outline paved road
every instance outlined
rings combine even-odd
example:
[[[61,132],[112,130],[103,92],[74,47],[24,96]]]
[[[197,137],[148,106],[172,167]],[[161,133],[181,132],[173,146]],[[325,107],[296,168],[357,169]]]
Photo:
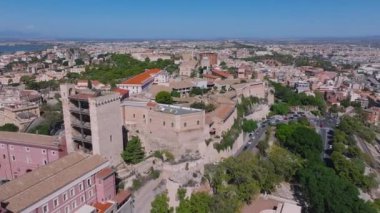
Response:
[[[158,187],[162,179],[158,177],[158,179],[150,181],[141,188],[134,194],[135,198],[135,203],[134,212],[139,213],[149,213],[151,209],[151,203],[154,199],[156,195],[162,193],[165,189],[165,187]]]

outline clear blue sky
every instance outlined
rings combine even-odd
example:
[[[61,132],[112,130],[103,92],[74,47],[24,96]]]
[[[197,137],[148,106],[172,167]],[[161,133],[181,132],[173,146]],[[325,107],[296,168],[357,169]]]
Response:
[[[229,0],[100,0],[0,0],[0,33],[8,31],[43,35],[48,37],[93,38],[229,38],[270,38],[313,37],[343,37],[380,35],[380,0]]]

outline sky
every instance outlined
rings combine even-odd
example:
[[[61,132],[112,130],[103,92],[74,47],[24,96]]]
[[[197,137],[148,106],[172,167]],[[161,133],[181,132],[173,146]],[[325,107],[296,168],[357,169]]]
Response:
[[[0,0],[0,35],[18,35],[57,38],[129,39],[217,39],[240,38],[302,38],[380,36],[380,0]]]

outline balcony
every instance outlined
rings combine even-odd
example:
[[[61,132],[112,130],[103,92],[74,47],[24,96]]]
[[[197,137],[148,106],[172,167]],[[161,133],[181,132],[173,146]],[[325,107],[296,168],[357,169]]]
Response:
[[[91,123],[89,122],[85,122],[77,120],[73,120],[71,124],[73,124],[71,125],[75,127],[84,128],[90,130],[91,130]]]
[[[87,143],[92,143],[92,139],[91,135],[82,135],[84,136],[80,135],[73,135],[73,140]]]
[[[72,105],[71,107],[70,105],[70,110],[69,108],[70,112],[71,112],[79,114],[84,114],[89,115],[89,109],[85,109],[76,107]]]

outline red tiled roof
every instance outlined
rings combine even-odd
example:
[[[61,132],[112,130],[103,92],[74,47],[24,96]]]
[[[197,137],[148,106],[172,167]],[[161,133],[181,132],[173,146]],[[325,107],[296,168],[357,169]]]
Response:
[[[101,179],[105,179],[114,173],[114,170],[112,168],[106,167],[108,168],[105,168],[101,170],[97,173],[96,172],[96,177]]]
[[[142,84],[148,79],[152,76],[151,75],[155,74],[161,71],[160,69],[148,69],[150,70],[145,70],[144,72],[134,76],[131,78],[121,83],[122,84]]]
[[[120,95],[124,95],[129,94],[129,90],[119,88],[115,88],[111,90],[120,94]]]
[[[102,203],[97,202],[97,204],[96,202],[93,206],[98,210],[98,213],[103,213],[107,211],[105,210],[108,210],[112,205],[113,204],[108,202]]]
[[[230,77],[231,75],[228,73],[224,71],[214,70],[211,71],[211,72],[216,75],[226,78]]]
[[[88,100],[88,98],[95,97],[96,97],[95,95],[91,94],[74,94],[76,95],[72,95],[68,98],[70,99],[83,100]]]
[[[120,192],[112,199],[117,203],[120,204],[124,202],[129,199],[130,196],[132,195],[130,191],[126,190],[124,190]]]
[[[219,77],[214,75],[208,74],[203,74],[203,78],[207,78],[214,79],[221,78]]]
[[[94,85],[95,86],[101,84],[101,82],[97,80],[93,80],[91,81],[92,85]]]
[[[215,111],[215,113],[216,117],[217,117],[223,120],[224,121],[228,119],[231,114],[232,114],[235,109],[235,105],[229,104],[222,104],[224,105],[220,105]]]
[[[157,103],[152,101],[149,101],[147,104],[148,107],[153,107],[157,106]]]

